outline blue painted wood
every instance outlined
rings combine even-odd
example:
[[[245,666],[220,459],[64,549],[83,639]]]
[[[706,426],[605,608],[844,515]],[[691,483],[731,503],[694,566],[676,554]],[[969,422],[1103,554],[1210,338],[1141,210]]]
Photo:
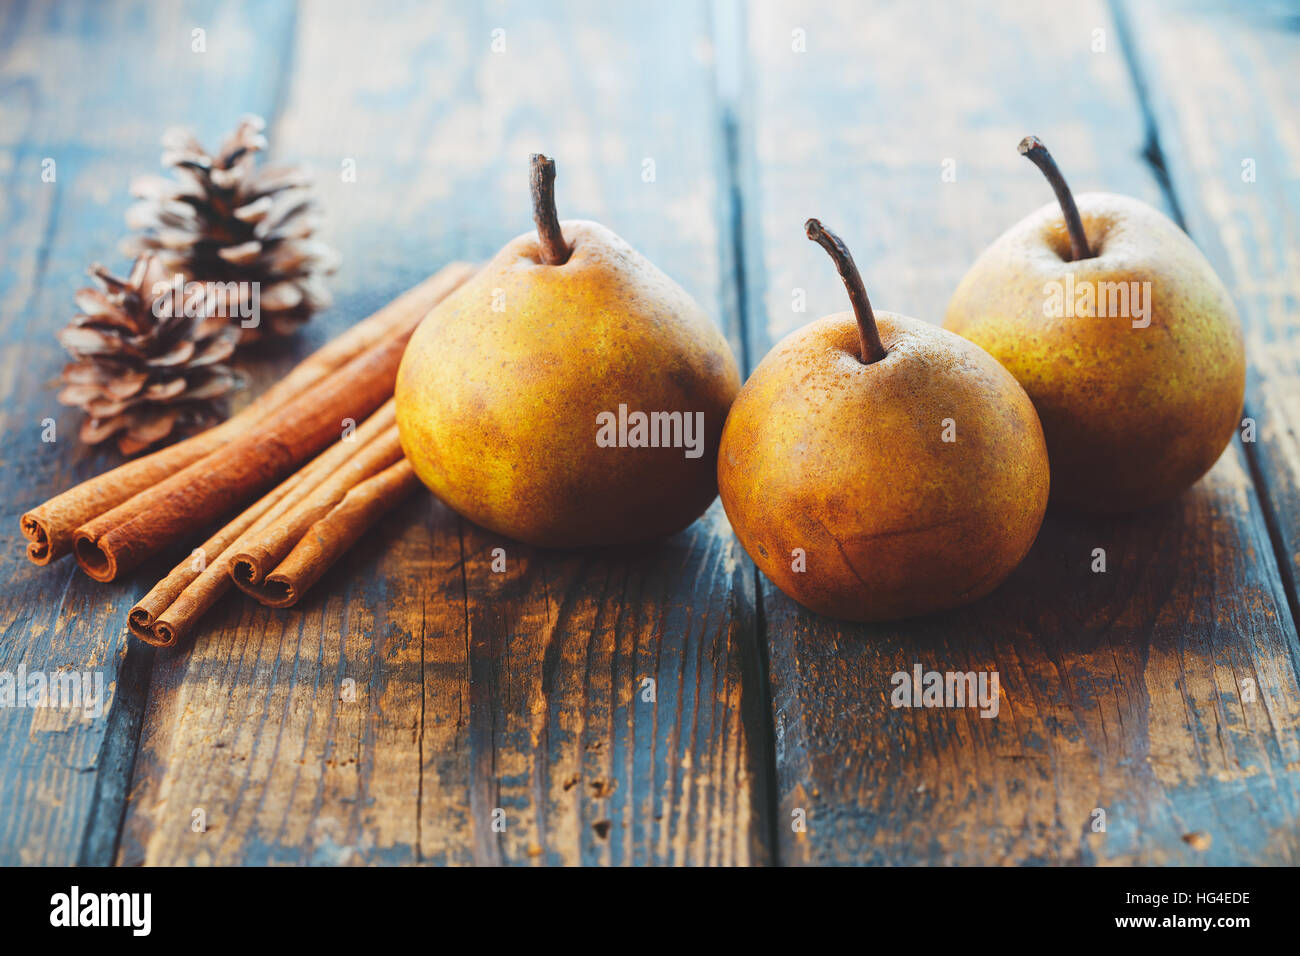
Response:
[[[1153,134],[1152,144],[1176,198],[1179,219],[1202,248],[1236,301],[1246,330],[1249,369],[1245,415],[1256,423],[1256,440],[1243,445],[1263,498],[1294,619],[1300,564],[1300,438],[1294,425],[1300,381],[1300,351],[1294,342],[1300,321],[1300,290],[1297,286],[1297,236],[1300,231],[1300,125],[1287,105],[1300,99],[1300,78],[1292,67],[1300,56],[1300,22],[1295,4],[1234,5],[1163,1],[1155,4],[1122,4],[1126,43]]]
[[[371,534],[297,609],[281,614],[233,601],[216,613],[193,650],[157,658],[119,862],[729,863],[764,861],[762,766],[749,742],[763,731],[764,700],[753,698],[741,677],[757,668],[748,570],[718,506],[692,528],[655,548],[588,555],[536,551],[486,533],[421,495]],[[532,228],[526,174],[531,151],[555,156],[561,217],[597,219],[616,231],[694,294],[738,345],[721,131],[712,85],[707,10],[685,0],[647,14],[598,3],[303,5],[298,14],[290,77],[270,136],[277,152],[311,162],[328,215],[327,237],[342,253],[335,310],[312,323],[315,341],[451,258],[486,258],[508,239]],[[195,808],[206,814],[206,833],[189,827]],[[495,548],[505,550],[506,572],[491,571]],[[646,679],[656,681],[654,702],[641,699]],[[339,699],[346,680],[355,681],[355,700]]]
[[[1262,172],[1293,166],[1287,125],[1272,121],[1288,80],[1260,65],[1286,59],[1293,36],[1272,10],[1228,24],[1202,4],[1123,8],[1142,81],[1137,93],[1108,7],[1089,2],[1064,13],[1000,3],[982,11],[912,3],[721,6],[717,22],[743,24],[742,43],[715,42],[707,6],[682,0],[653,15],[582,1],[461,5],[20,3],[0,8],[0,401],[6,444],[0,568],[0,672],[92,668],[112,686],[112,706],[92,720],[0,707],[0,863],[575,863],[1296,862],[1297,723],[1292,444],[1281,417],[1293,397],[1287,289],[1292,183]],[[799,610],[754,572],[718,509],[658,548],[588,555],[533,551],[479,530],[424,496],[382,523],[290,613],[228,601],[193,648],[158,654],[124,645],[124,614],[168,561],[106,588],[63,566],[35,569],[23,557],[16,517],[30,505],[113,461],[74,448],[75,421],[44,386],[63,361],[54,335],[91,260],[116,264],[129,176],[156,168],[160,130],[187,120],[211,141],[248,109],[269,115],[274,156],[314,164],[329,217],[325,235],[343,254],[335,308],[246,368],[261,386],[340,329],[450,258],[485,257],[529,224],[524,168],[529,151],[556,155],[561,216],[599,218],[675,277],[713,313],[750,366],[788,329],[844,305],[838,280],[800,225],[818,214],[850,240],[876,304],[937,321],[960,274],[985,242],[1049,195],[1013,147],[1030,130],[1051,143],[1073,184],[1168,201],[1145,162],[1144,102],[1166,153],[1178,208],[1234,289],[1254,336],[1251,405],[1264,424],[1261,448],[1229,452],[1208,479],[1176,505],[1128,521],[1087,522],[1051,515],[1029,561],[985,603],[938,618],[886,627],[844,627]],[[1001,672],[1001,718],[888,707],[889,676],[916,664]],[[1224,190],[1241,152],[1260,158],[1262,190]],[[1220,68],[1190,77],[1179,66],[1187,49]],[[40,444],[39,421],[56,417],[61,442]],[[1096,546],[1110,555],[1106,576],[1087,572]],[[43,158],[57,161],[57,182],[40,182]],[[490,569],[496,547],[506,549],[507,572]],[[657,702],[641,699],[644,678],[656,680]],[[208,52],[190,50],[201,27]]]
[[[1125,520],[1085,520],[1050,513],[1038,542],[1020,569],[989,598],[961,611],[892,625],[854,627],[804,612],[763,578],[758,599],[772,668],[780,862],[897,864],[1296,863],[1300,788],[1295,626],[1259,498],[1240,448],[1234,444],[1207,478],[1171,506]],[[1147,131],[1116,27],[1105,4],[1040,5],[843,2],[800,7],[767,2],[752,9],[743,141],[753,144],[745,179],[747,326],[755,357],[791,329],[848,304],[825,254],[803,236],[803,220],[815,215],[840,232],[855,254],[874,305],[938,323],[962,273],[988,242],[1052,196],[1039,174],[1015,152],[1020,137],[1036,132],[1050,145],[1074,189],[1125,192],[1162,206],[1166,198],[1142,155]],[[926,671],[998,671],[1002,695],[997,719],[982,719],[968,709],[907,710],[891,707],[892,677],[920,663]],[[1173,42],[1161,73],[1173,84],[1189,66],[1184,46]],[[1294,245],[1284,225],[1266,233],[1274,251]],[[1205,97],[1220,84],[1219,69],[1206,69],[1200,80]],[[1151,13],[1139,33],[1150,38],[1161,28],[1165,14]],[[1196,96],[1182,89],[1187,126],[1196,123]],[[1091,573],[1094,548],[1105,548],[1109,571]]]
[[[58,405],[49,384],[65,360],[54,334],[74,314],[73,292],[88,281],[84,270],[94,261],[124,267],[118,248],[131,175],[157,169],[162,128],[187,121],[208,136],[217,135],[244,110],[272,112],[293,27],[293,6],[283,3],[184,4],[86,2],[6,4],[0,11],[0,342],[4,343],[0,389],[6,449],[0,522],[0,673],[86,671],[101,676],[112,703],[90,720],[63,711],[0,707],[0,864],[108,863],[112,859],[147,686],[150,654],[126,649],[125,614],[147,587],[148,570],[121,584],[107,587],[93,583],[68,561],[43,569],[28,564],[18,527],[19,514],[50,495],[115,463],[114,456],[77,448],[77,414]],[[192,28],[209,30],[208,53],[191,52]],[[48,417],[57,421],[57,443],[43,443],[41,422]],[[270,66],[253,72],[233,65],[247,61]],[[46,159],[53,162],[54,181],[42,181]],[[237,33],[223,33],[224,25],[238,25]]]

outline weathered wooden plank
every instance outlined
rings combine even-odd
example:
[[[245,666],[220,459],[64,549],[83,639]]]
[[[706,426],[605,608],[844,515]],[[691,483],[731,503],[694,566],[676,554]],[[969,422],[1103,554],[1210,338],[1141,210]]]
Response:
[[[1294,862],[1300,858],[1300,743],[1295,631],[1255,491],[1235,443],[1207,478],[1173,505],[1125,520],[1087,520],[1051,514],[1029,559],[992,597],[959,612],[893,625],[852,627],[807,614],[763,580],[759,596],[771,664],[777,747],[779,860],[794,863],[1193,863]],[[817,316],[846,308],[842,287],[824,254],[802,235],[804,218],[819,215],[850,242],[876,306],[938,322],[957,281],[984,245],[1051,194],[1014,147],[1022,135],[1036,132],[1050,144],[1075,188],[1122,191],[1161,205],[1160,188],[1142,161],[1143,121],[1113,23],[1104,4],[1041,5],[1002,3],[976,9],[936,3],[881,3],[868,10],[847,2],[812,7],[767,3],[751,9],[748,33],[753,57],[744,138],[753,144],[744,206],[754,242],[746,270],[752,307],[746,317],[757,355],[780,336]],[[968,709],[894,709],[891,676],[919,664],[929,671],[998,671],[1001,685],[999,716],[984,720]],[[1105,548],[1109,570],[1092,574],[1093,549]],[[806,292],[807,313],[793,312],[797,289]],[[1106,811],[1106,832],[1093,832],[1096,809]],[[806,833],[790,825],[799,810],[807,815]],[[1253,702],[1241,689],[1246,678],[1256,686]]]
[[[1245,414],[1256,421],[1258,441],[1244,446],[1262,487],[1295,614],[1300,564],[1300,408],[1300,349],[1295,338],[1300,316],[1300,128],[1294,104],[1300,101],[1300,33],[1295,6],[1163,2],[1124,5],[1127,43],[1157,135],[1163,165],[1171,181],[1185,223],[1233,294],[1245,324],[1249,375]]]
[[[242,3],[226,5],[68,2],[4,5],[0,10],[0,387],[0,426],[3,430],[3,514],[0,518],[0,675],[87,671],[102,678],[109,698],[103,713],[85,720],[68,711],[0,707],[0,863],[107,863],[112,857],[143,704],[150,654],[127,653],[124,619],[145,578],[108,588],[91,582],[68,561],[42,570],[26,561],[18,516],[44,498],[115,463],[114,453],[90,453],[77,446],[78,414],[58,406],[49,384],[66,358],[54,335],[75,311],[71,298],[95,260],[120,269],[124,264],[118,252],[130,175],[157,167],[161,129],[175,122],[232,123],[242,111],[271,108],[293,13],[289,6]],[[202,54],[192,48],[195,28],[206,28],[213,41]],[[42,442],[42,420],[57,422],[57,442]],[[238,54],[232,56],[230,23],[238,27]],[[268,68],[244,71],[233,64],[261,62]]]
[[[753,756],[767,703],[742,692],[742,673],[757,673],[751,571],[717,506],[692,528],[659,546],[628,552],[567,553],[532,550],[478,529],[422,495],[383,524],[294,611],[273,614],[237,601],[222,610],[192,650],[158,658],[120,862],[743,863],[766,859],[761,821],[762,765]],[[344,255],[332,323],[361,311],[449,258],[483,258],[530,225],[526,173],[530,151],[556,156],[561,217],[599,218],[691,290],[739,345],[735,291],[725,279],[730,238],[704,6],[683,1],[648,17],[594,2],[473,5],[410,3],[374,10],[339,1],[300,8],[292,83],[270,133],[278,154],[309,157],[319,171],[332,239]],[[190,830],[194,808],[205,809],[207,832]],[[641,699],[645,679],[656,680],[656,702]],[[346,679],[355,680],[356,701],[340,700]],[[505,549],[505,572],[491,570],[496,548]],[[340,176],[349,159],[357,181]]]

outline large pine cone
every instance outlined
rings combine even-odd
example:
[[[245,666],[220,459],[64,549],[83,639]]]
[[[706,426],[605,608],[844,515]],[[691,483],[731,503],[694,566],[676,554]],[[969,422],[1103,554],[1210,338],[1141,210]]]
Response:
[[[321,278],[337,268],[337,255],[313,235],[320,219],[308,172],[297,166],[255,168],[256,155],[267,147],[262,118],[247,116],[211,156],[187,129],[173,128],[164,135],[162,161],[177,177],[146,176],[134,179],[130,191],[140,200],[127,211],[127,226],[140,232],[124,241],[123,250],[132,256],[154,251],[166,267],[213,286],[213,313],[225,315],[241,329],[241,343],[293,333],[316,311],[327,307],[332,299]]]

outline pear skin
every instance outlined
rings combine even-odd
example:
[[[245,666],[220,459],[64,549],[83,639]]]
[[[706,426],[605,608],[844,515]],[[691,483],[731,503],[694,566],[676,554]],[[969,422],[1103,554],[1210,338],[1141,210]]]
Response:
[[[716,495],[716,455],[722,427],[740,382],[736,361],[715,324],[683,289],[611,231],[592,221],[568,221],[557,224],[572,252],[562,265],[546,264],[536,232],[511,240],[479,273],[432,311],[413,335],[398,373],[395,410],[403,448],[419,478],[446,504],[481,526],[527,543],[550,547],[599,546],[661,537],[683,529],[704,512]],[[618,413],[621,404],[630,412],[680,413],[683,424],[703,416],[695,447],[603,447],[597,442],[599,414]]]
[[[991,592],[1023,559],[1038,534],[1049,496],[1049,471],[1043,434],[1032,404],[1015,379],[982,349],[933,325],[884,311],[870,314],[883,357],[867,363],[861,359],[871,344],[854,312],[832,314],[791,333],[768,353],[741,389],[725,426],[718,461],[719,488],[726,512],[742,544],[761,570],[788,596],[822,615],[856,621],[878,621],[937,612],[971,602]]]

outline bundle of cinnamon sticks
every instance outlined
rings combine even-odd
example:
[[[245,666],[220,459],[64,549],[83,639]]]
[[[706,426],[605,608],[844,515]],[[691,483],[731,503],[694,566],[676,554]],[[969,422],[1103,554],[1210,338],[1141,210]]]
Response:
[[[164,647],[177,643],[233,583],[270,606],[291,606],[368,527],[418,483],[398,444],[391,400],[396,374],[407,340],[427,312],[466,280],[474,268],[460,262],[444,268],[309,357],[240,413],[208,431],[82,483],[22,516],[30,560],[42,566],[70,552],[95,580],[112,581],[141,562],[243,508],[146,595],[130,612],[129,627],[139,638]]]

